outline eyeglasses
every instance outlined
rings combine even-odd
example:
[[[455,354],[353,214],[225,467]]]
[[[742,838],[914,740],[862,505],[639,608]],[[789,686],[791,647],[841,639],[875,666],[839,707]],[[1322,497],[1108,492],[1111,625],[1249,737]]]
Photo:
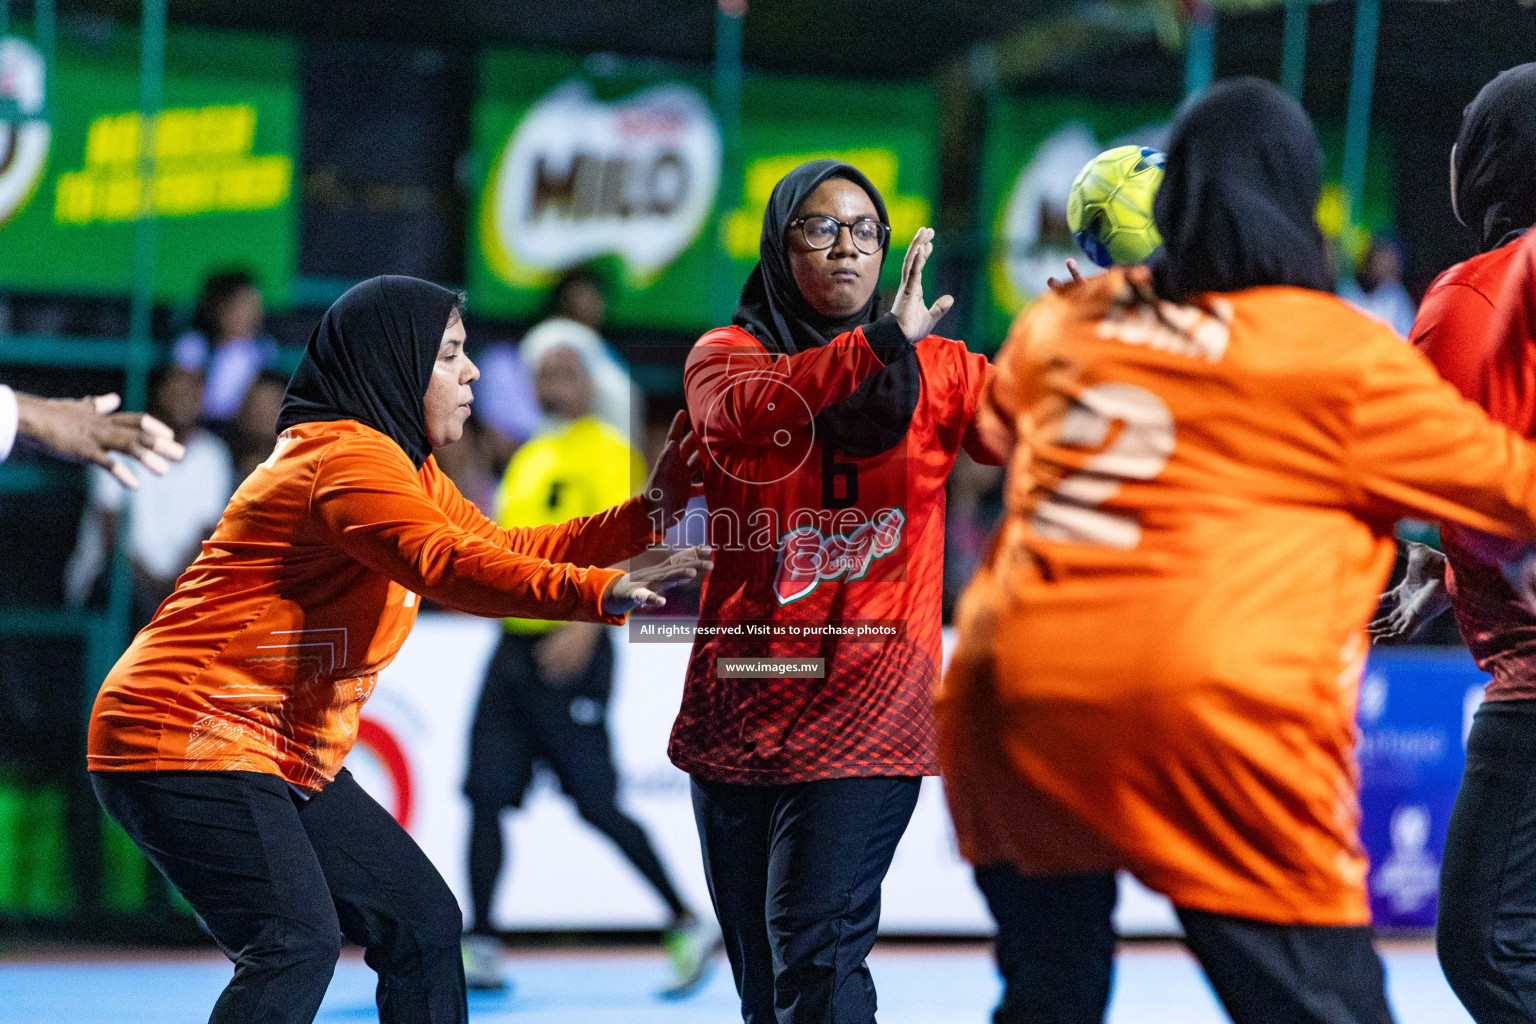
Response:
[[[789,228],[799,227],[807,245],[814,250],[825,250],[834,245],[843,227],[848,228],[854,245],[862,254],[871,255],[882,250],[889,235],[890,228],[878,220],[865,218],[848,223],[826,215],[814,215],[790,221]]]

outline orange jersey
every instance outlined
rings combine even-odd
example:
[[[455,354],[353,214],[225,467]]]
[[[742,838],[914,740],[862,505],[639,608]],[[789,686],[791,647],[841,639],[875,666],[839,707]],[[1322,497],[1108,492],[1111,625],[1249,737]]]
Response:
[[[1536,452],[1441,380],[1427,360],[1383,326],[1328,294],[1271,286],[1207,297],[1207,309],[1134,301],[1124,273],[1112,272],[1038,303],[1014,327],[984,402],[1014,436],[1003,520],[986,563],[960,604],[960,641],[938,697],[941,765],[963,853],[976,864],[1008,861],[1030,873],[1127,869],[1180,906],[1282,923],[1350,925],[1369,921],[1354,758],[1356,690],[1367,647],[1363,629],[1394,559],[1391,525],[1405,514],[1454,521],[1522,540],[1536,537]]]
[[[106,678],[91,715],[87,756],[90,770],[245,770],[276,774],[302,789],[317,789],[333,779],[356,736],[359,711],[413,626],[421,596],[474,614],[623,622],[601,611],[602,594],[621,571],[599,568],[635,555],[654,538],[640,498],[594,516],[550,526],[506,530],[492,524],[463,497],[430,457],[418,472],[396,443],[354,420],[301,424],[280,436],[273,456],[242,483],[200,556]]]

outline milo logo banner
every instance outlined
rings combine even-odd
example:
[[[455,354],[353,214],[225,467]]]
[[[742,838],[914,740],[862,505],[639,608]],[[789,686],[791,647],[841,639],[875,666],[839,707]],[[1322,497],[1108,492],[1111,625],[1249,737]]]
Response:
[[[611,254],[624,263],[632,282],[643,288],[697,239],[712,212],[721,166],[721,145],[716,121],[704,96],[688,85],[670,84],[645,89],[611,105],[598,100],[584,81],[574,77],[535,102],[508,139],[489,181],[482,207],[482,254],[494,273],[505,283],[539,285],[550,270]]]
[[[579,264],[596,264],[611,285],[610,317],[615,323],[692,331],[723,322],[757,255],[761,217],[774,181],[799,162],[825,157],[842,158],[864,170],[885,196],[899,244],[930,219],[937,176],[935,103],[928,86],[876,86],[798,79],[749,77],[744,85],[738,182],[722,181],[726,161],[708,76],[637,63],[506,51],[483,56],[473,135],[476,199],[466,271],[474,308],[482,314],[514,318],[536,317],[559,273]],[[886,284],[895,287],[900,259],[889,261]],[[726,210],[723,195],[736,197]]]
[[[192,301],[206,272],[237,264],[251,267],[274,302],[284,301],[296,263],[297,49],[292,43],[257,36],[176,30],[168,36],[163,106],[153,123],[145,126],[139,108],[139,39],[126,32],[88,43],[62,36],[51,69],[32,42],[15,36],[0,41],[0,109],[15,109],[0,131],[0,288],[122,295],[131,288],[135,222],[152,213],[157,219],[156,296],[163,301]],[[154,158],[153,178],[146,187],[141,177],[141,155]]]

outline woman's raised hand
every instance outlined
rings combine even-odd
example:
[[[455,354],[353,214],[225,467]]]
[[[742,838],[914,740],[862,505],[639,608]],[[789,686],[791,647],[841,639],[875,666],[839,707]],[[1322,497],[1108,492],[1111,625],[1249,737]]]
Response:
[[[603,611],[611,615],[622,615],[636,608],[659,608],[667,603],[661,591],[683,584],[712,569],[711,549],[706,546],[696,546],[676,552],[665,560],[652,566],[630,572],[617,579],[610,585],[603,598]]]
[[[938,322],[952,308],[954,300],[950,295],[943,295],[930,307],[925,304],[922,283],[922,274],[927,258],[932,254],[934,233],[931,228],[924,227],[918,230],[904,258],[900,286],[891,310],[907,339],[914,343],[929,335]]]
[[[674,416],[664,448],[647,482],[643,495],[648,513],[659,532],[671,527],[685,512],[690,498],[703,493],[702,457],[686,411],[680,409]]]

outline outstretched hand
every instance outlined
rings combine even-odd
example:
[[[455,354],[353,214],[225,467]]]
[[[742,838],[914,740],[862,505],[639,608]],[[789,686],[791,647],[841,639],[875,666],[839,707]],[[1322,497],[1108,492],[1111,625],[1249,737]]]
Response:
[[[156,475],[165,475],[169,461],[181,461],[185,455],[185,448],[175,441],[173,430],[148,414],[116,412],[121,402],[116,393],[81,399],[45,399],[18,393],[19,432],[61,457],[75,462],[88,462],[108,470],[125,487],[136,489],[139,482],[124,463],[112,460],[109,455],[114,452],[133,458]]]
[[[685,512],[690,498],[703,494],[702,457],[686,410],[679,410],[674,417],[663,449],[643,491],[647,511],[659,534],[673,525]]]
[[[1449,608],[1451,603],[1445,582],[1446,557],[1427,545],[1410,542],[1407,546],[1407,565],[1404,577],[1398,585],[1384,595],[1380,614],[1368,624],[1367,630],[1373,642],[1411,639],[1419,633],[1433,620]]]
[[[922,281],[922,273],[928,257],[932,254],[934,233],[931,228],[923,227],[918,230],[904,258],[900,286],[891,309],[905,337],[914,343],[929,335],[940,320],[955,303],[951,295],[943,295],[930,307],[925,304]]]
[[[676,552],[665,560],[652,566],[627,573],[613,582],[603,596],[603,611],[610,615],[622,615],[637,608],[659,608],[667,603],[661,592],[692,580],[700,574],[713,568],[710,547],[698,546]]]

